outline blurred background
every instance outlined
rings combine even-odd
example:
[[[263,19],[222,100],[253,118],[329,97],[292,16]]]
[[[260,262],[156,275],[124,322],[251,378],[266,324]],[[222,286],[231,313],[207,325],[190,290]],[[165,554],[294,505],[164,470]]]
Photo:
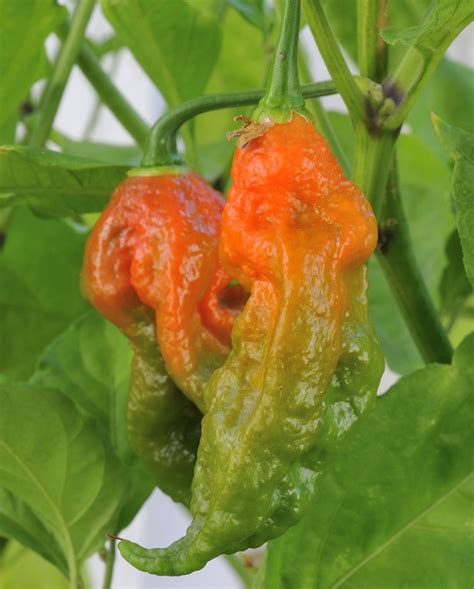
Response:
[[[55,129],[70,139],[97,141],[130,146],[130,137],[105,107],[100,106],[98,99],[87,81],[76,66],[71,76],[55,122]],[[186,577],[163,578],[147,575],[134,569],[118,556],[115,567],[113,589],[168,588],[202,588],[236,589],[242,586],[238,577],[224,557],[216,558],[202,570]],[[183,535],[190,519],[186,511],[159,491],[155,491],[142,509],[132,525],[122,532],[122,536],[136,541],[145,546],[166,546]],[[104,66],[116,84],[150,126],[165,109],[164,100],[128,50],[123,49],[106,56],[103,61]],[[470,66],[474,66],[474,28],[471,24],[448,50],[448,56],[452,59]],[[311,73],[316,81],[330,78],[307,27],[301,32],[301,40],[308,54]],[[97,7],[88,29],[88,36],[97,42],[111,36],[111,28]],[[89,566],[93,588],[99,587],[103,574],[103,565],[98,556],[90,560]],[[323,97],[323,104],[330,110],[345,112],[344,105],[338,96]],[[380,392],[384,392],[396,379],[397,375],[387,370],[382,382]],[[49,38],[46,46],[52,57],[58,48],[56,38]],[[258,559],[258,554],[251,554],[249,558]],[[48,144],[51,149],[55,144]]]

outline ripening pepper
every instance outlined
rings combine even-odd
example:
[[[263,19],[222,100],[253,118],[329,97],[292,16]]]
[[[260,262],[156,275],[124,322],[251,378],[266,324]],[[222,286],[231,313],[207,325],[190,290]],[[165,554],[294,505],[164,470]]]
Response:
[[[184,537],[167,548],[147,550],[127,540],[118,545],[123,556],[138,569],[161,575],[182,575],[200,568],[215,556],[258,545],[283,532],[302,515],[319,476],[324,472],[328,452],[371,403],[384,365],[367,318],[365,291],[365,263],[377,244],[377,226],[370,206],[358,188],[345,178],[326,142],[306,118],[294,112],[289,122],[249,125],[235,154],[232,170],[233,183],[224,209],[220,238],[220,252],[223,265],[251,294],[232,331],[232,349],[223,366],[215,371],[204,391],[205,413],[192,486],[191,510],[194,518]]]
[[[195,405],[203,407],[202,394],[209,375],[223,362],[228,351],[233,320],[238,311],[241,288],[228,287],[231,278],[220,266],[217,255],[217,239],[224,199],[198,176],[192,173],[169,173],[156,175],[132,175],[119,185],[92,232],[86,247],[83,272],[83,286],[86,296],[100,312],[123,331],[135,351],[128,408],[128,426],[131,445],[148,468],[158,486],[176,500],[189,504],[190,488],[199,437],[201,414]],[[179,390],[178,385],[194,402],[190,402]],[[235,295],[229,298],[229,290]]]

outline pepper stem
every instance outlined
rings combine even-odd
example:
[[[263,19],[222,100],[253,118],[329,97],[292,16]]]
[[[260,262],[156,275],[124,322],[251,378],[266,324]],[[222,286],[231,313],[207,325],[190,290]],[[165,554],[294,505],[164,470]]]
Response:
[[[300,20],[300,0],[284,0],[284,10],[280,35],[278,43],[273,60],[270,76],[265,94],[254,113],[252,119],[256,122],[263,122],[269,119],[274,122],[281,123],[287,122],[291,119],[293,110],[308,115],[304,107],[304,100],[299,83],[298,68],[298,47]]]
[[[187,121],[196,116],[203,113],[225,108],[257,104],[264,94],[260,89],[256,91],[227,93],[194,98],[169,111],[160,117],[150,131],[145,147],[144,155],[141,165],[145,167],[171,166],[183,164],[177,150],[176,137],[180,127]],[[302,92],[305,97],[310,98],[325,96],[335,94],[337,90],[331,80],[306,85],[302,87]]]

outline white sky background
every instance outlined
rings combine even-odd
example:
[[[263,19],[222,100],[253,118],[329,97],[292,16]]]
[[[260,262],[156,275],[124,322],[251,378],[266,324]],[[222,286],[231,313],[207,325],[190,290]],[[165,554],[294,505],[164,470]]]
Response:
[[[186,589],[237,589],[241,587],[239,579],[223,558],[217,558],[200,571],[186,577],[162,578],[145,574],[132,568],[118,554],[115,567],[113,589],[177,588]],[[191,519],[185,510],[157,490],[152,495],[132,524],[120,534],[148,547],[165,546],[183,535]],[[150,81],[137,64],[128,50],[122,50],[118,61],[114,62],[113,56],[107,56],[104,64],[109,73],[113,73],[114,82],[147,122],[151,125],[165,109],[164,102]],[[69,137],[75,139],[82,139],[85,126],[95,105],[96,97],[89,84],[80,71],[75,66],[55,121],[55,127]],[[101,107],[98,122],[89,139],[108,143],[131,144],[130,138],[106,107]],[[474,63],[474,26],[470,25],[448,50],[448,57],[472,67]],[[302,33],[302,41],[311,54],[311,69],[320,81],[330,77],[307,27]],[[112,30],[97,8],[88,29],[88,34],[95,39],[100,39],[109,34]],[[101,587],[103,566],[98,557],[93,557],[90,562],[94,589]],[[338,95],[323,98],[324,105],[331,110],[346,111],[341,99]],[[385,391],[397,376],[388,371],[384,376],[381,387]],[[54,39],[49,39],[48,46],[53,52],[56,46]]]

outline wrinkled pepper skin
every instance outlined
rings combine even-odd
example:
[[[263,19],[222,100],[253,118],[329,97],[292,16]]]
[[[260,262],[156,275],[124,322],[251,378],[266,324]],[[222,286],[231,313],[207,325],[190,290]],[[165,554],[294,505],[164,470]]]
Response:
[[[215,556],[258,545],[283,532],[303,515],[323,468],[331,439],[337,439],[339,427],[348,430],[355,419],[371,404],[382,371],[381,357],[366,316],[365,263],[377,243],[377,229],[373,211],[361,192],[345,177],[327,145],[308,120],[295,113],[289,123],[272,125],[264,134],[236,151],[232,171],[233,182],[224,211],[219,245],[224,266],[252,294],[232,330],[232,350],[223,366],[215,371],[204,392],[208,409],[204,418],[192,488],[192,522],[185,536],[167,548],[147,550],[126,540],[118,545],[123,556],[137,568],[158,575],[181,575],[200,568]],[[356,370],[354,388],[351,371]]]
[[[128,408],[129,437],[132,447],[148,468],[158,486],[175,500],[188,504],[190,499],[190,489],[199,438],[201,415],[196,406],[183,396],[175,383],[182,385],[196,404],[202,406],[202,392],[209,373],[222,363],[227,352],[234,316],[239,311],[221,302],[230,279],[217,262],[217,242],[223,203],[223,198],[195,174],[132,176],[119,185],[92,232],[86,247],[83,271],[83,288],[86,296],[101,313],[120,328],[128,338],[135,352]]]
[[[347,286],[351,294],[348,310],[343,322],[341,354],[336,371],[324,394],[321,412],[321,425],[311,450],[292,466],[280,485],[274,492],[272,502],[276,506],[255,535],[248,539],[248,547],[258,547],[269,538],[277,537],[298,521],[308,508],[320,479],[324,476],[328,464],[339,445],[360,420],[374,405],[376,391],[384,370],[385,362],[379,345],[367,316],[366,271],[365,267],[361,267],[347,278]]]

